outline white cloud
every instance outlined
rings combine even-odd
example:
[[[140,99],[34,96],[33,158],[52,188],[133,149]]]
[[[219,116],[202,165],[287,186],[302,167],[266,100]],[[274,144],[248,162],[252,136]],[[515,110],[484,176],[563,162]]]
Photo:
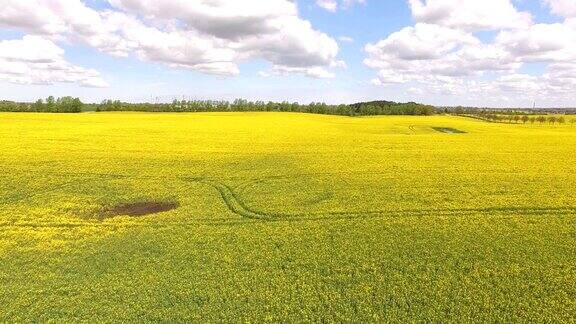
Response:
[[[338,39],[342,42],[349,43],[353,43],[355,42],[354,38],[347,36],[340,36]]]
[[[151,1],[119,0],[107,0],[110,4],[121,11],[144,16],[157,22],[164,22],[177,21],[182,24],[181,29],[198,31],[204,34],[224,39],[237,39],[248,36],[260,35],[270,32],[277,32],[276,27],[270,24],[276,19],[286,17],[298,17],[298,11],[295,3],[288,0],[245,0],[241,1],[229,0],[210,1],[212,0],[187,1],[175,0]]]
[[[84,87],[97,88],[106,88],[110,86],[107,82],[100,78],[89,78],[87,79],[83,79],[79,81],[80,85]]]
[[[454,98],[458,101],[485,102],[492,100],[498,104],[522,101],[528,102],[535,98],[552,98],[558,102],[574,102],[576,98],[576,64],[576,19],[567,18],[562,22],[543,24],[533,24],[529,14],[520,12],[507,0],[472,1],[468,0],[408,0],[417,25],[404,28],[373,44],[366,45],[365,50],[367,55],[364,64],[376,70],[376,77],[371,81],[374,85],[390,87],[404,87],[406,93],[417,96],[424,94],[446,98]],[[551,10],[562,11],[564,17],[571,16],[572,1],[543,0],[550,4]],[[544,64],[545,73],[523,74],[523,66],[533,62]],[[496,31],[496,36],[492,42],[482,42],[474,33],[483,30]]]
[[[515,8],[510,0],[408,0],[414,17],[419,22],[439,25],[452,28],[474,31],[481,30],[495,30],[503,28],[522,28],[531,25],[531,13],[520,12]]]
[[[341,7],[346,8],[348,8],[354,5],[355,4],[365,4],[366,2],[366,0],[342,0],[342,2]]]
[[[0,14],[0,25],[21,29],[29,33],[45,35],[55,40],[65,40],[86,44],[111,55],[122,56],[133,55],[143,60],[163,63],[175,68],[183,68],[211,74],[234,75],[239,73],[238,63],[253,59],[263,59],[286,71],[298,71],[311,70],[305,75],[316,75],[319,70],[335,66],[339,49],[336,41],[327,35],[314,29],[309,22],[299,17],[296,4],[289,0],[248,0],[244,1],[230,0],[208,0],[190,1],[172,0],[156,1],[108,0],[113,10],[98,11],[88,7],[79,0],[30,0],[25,2],[17,0],[2,0],[4,9]]]
[[[387,64],[392,60],[422,60],[438,58],[453,50],[462,44],[476,44],[480,42],[472,34],[435,25],[419,23],[412,27],[406,27],[399,31],[392,34],[385,39],[380,41],[375,44],[367,44],[366,51],[374,60],[368,61],[369,65],[376,66],[381,62]]]
[[[378,70],[377,77],[372,83],[377,84],[405,83],[411,81],[423,81],[435,76],[467,76],[480,75],[489,71],[512,71],[520,66],[508,53],[498,46],[485,44],[470,33],[434,25],[420,23],[412,27],[407,27],[374,44],[369,44],[364,48],[368,56],[364,62],[367,66]]]
[[[262,71],[258,74],[263,77],[277,76],[281,76],[289,74],[299,74],[314,78],[321,79],[334,78],[334,73],[330,72],[323,68],[317,67],[319,68],[301,68],[295,67],[277,66],[273,66],[270,71]]]
[[[339,10],[345,10],[349,8],[355,4],[363,4],[367,1],[363,0],[339,0],[341,1],[335,0],[316,0],[316,4],[320,7],[326,10],[331,12],[335,12]]]
[[[550,6],[552,13],[559,16],[568,17],[576,17],[576,1],[572,0],[544,0],[544,2]]]
[[[406,92],[411,95],[417,96],[421,96],[425,94],[425,92],[422,88],[412,87],[406,91]]]
[[[0,27],[13,27],[27,30],[37,34],[54,34],[64,32],[66,27],[59,18],[58,14],[61,8],[57,8],[52,4],[48,2],[44,2],[43,5],[53,7],[43,13],[39,7],[40,3],[36,1],[3,0],[0,4],[2,5],[2,10],[0,10]]]
[[[558,62],[576,60],[576,25],[568,21],[563,23],[545,24],[536,24],[522,30],[513,30],[500,32],[496,39],[497,43],[505,48],[515,56],[525,61],[531,61]]]
[[[316,0],[316,4],[320,7],[328,11],[332,12],[336,12],[338,8],[338,4],[337,0]]]
[[[21,39],[17,40],[8,40],[0,41],[0,80],[20,84],[51,84],[59,82],[76,83],[82,86],[91,87],[107,87],[108,85],[99,75],[97,71],[91,69],[87,69],[68,63],[64,58],[64,50],[59,47],[51,41],[39,36],[25,36]]]

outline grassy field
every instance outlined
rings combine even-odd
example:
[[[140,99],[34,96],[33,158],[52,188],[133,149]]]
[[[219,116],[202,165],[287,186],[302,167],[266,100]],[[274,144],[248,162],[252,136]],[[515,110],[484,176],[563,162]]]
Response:
[[[490,123],[461,117],[389,117],[359,118],[283,113],[144,114],[140,113],[26,114],[2,113],[0,123],[0,322],[57,321],[352,321],[357,322],[406,321],[573,322],[576,309],[576,127],[569,125],[514,125]],[[114,206],[143,202],[166,202],[178,207],[169,211],[141,217],[115,216]]]

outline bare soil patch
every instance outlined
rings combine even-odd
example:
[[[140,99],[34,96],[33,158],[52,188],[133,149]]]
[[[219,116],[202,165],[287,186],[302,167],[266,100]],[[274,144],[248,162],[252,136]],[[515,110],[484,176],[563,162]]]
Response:
[[[462,134],[467,132],[463,131],[454,128],[446,127],[431,127],[435,130],[439,132],[450,134]]]
[[[157,213],[169,211],[178,208],[179,204],[176,202],[136,202],[134,203],[130,203],[122,204],[109,208],[102,213],[101,218],[107,218],[117,216],[126,216],[139,217]]]

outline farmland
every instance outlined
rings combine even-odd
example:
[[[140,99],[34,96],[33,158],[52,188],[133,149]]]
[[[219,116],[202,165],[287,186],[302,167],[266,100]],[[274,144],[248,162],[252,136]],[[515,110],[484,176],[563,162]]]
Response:
[[[147,113],[103,112],[74,114],[0,113],[0,322],[57,321],[344,321],[367,322],[392,321],[571,321],[576,313],[576,127],[570,124],[501,124],[463,117],[421,116],[350,117],[289,113]],[[164,211],[148,215],[126,215],[130,205],[144,203]]]

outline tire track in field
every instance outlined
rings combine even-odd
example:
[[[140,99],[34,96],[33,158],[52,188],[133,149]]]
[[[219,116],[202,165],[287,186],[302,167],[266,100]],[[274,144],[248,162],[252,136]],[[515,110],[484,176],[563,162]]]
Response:
[[[220,194],[228,209],[234,213],[245,218],[270,221],[299,221],[325,219],[325,220],[336,219],[367,218],[378,216],[404,217],[409,216],[422,217],[430,215],[439,216],[464,216],[480,214],[517,215],[519,214],[528,216],[541,215],[571,215],[576,214],[576,207],[495,207],[479,208],[457,209],[425,209],[393,210],[340,211],[312,212],[289,213],[267,212],[248,206],[243,200],[239,194],[235,192],[235,189],[243,190],[248,186],[264,182],[265,180],[260,179],[243,183],[234,188],[215,180],[210,180],[197,178],[195,179],[182,179],[184,180],[207,184],[216,189]]]
[[[216,182],[208,183],[213,187],[220,193],[221,197],[224,201],[229,210],[245,218],[253,219],[266,220],[270,220],[274,219],[265,213],[259,212],[252,209],[245,204],[230,187],[224,184]]]
[[[271,212],[262,211],[247,205],[237,191],[243,191],[248,187],[262,183],[270,179],[276,179],[287,178],[287,176],[273,176],[260,179],[252,179],[232,187],[222,182],[204,177],[177,177],[181,181],[205,184],[215,189],[219,194],[227,208],[233,213],[245,219],[260,221],[275,221],[286,222],[320,220],[326,221],[342,219],[367,219],[381,217],[414,217],[437,216],[467,216],[477,214],[487,214],[507,216],[512,215],[536,216],[541,215],[559,216],[564,215],[576,215],[576,207],[499,207],[456,209],[423,209],[401,210],[382,210],[306,212],[293,213]],[[207,221],[191,222],[170,222],[163,224],[140,223],[126,225],[110,224],[99,222],[75,223],[55,223],[39,224],[27,223],[21,224],[8,222],[0,223],[0,227],[54,228],[69,228],[87,226],[122,228],[123,227],[147,227],[164,228],[172,226],[195,226],[203,224],[208,225],[226,225],[237,224],[232,220],[215,222]],[[72,185],[75,182],[66,182],[60,187],[34,194],[31,198]],[[116,178],[121,177],[130,177],[126,175],[109,174],[105,176]],[[147,179],[166,180],[156,177],[143,177]],[[246,222],[238,222],[242,224]]]
[[[244,218],[262,220],[273,220],[274,218],[272,215],[255,210],[246,205],[243,201],[230,186],[218,181],[201,178],[182,178],[181,180],[191,182],[202,183],[210,186],[217,190],[225,204],[228,209],[234,213]]]
[[[358,212],[344,212],[328,213],[306,214],[286,214],[279,218],[252,218],[247,220],[243,215],[242,218],[217,221],[213,220],[193,222],[163,222],[162,224],[156,223],[127,223],[123,224],[98,222],[74,223],[75,222],[52,223],[0,223],[0,228],[26,228],[33,229],[54,228],[67,229],[89,227],[100,228],[104,228],[116,230],[134,228],[163,229],[169,229],[175,227],[220,226],[242,226],[256,222],[267,221],[271,222],[290,223],[294,222],[319,221],[359,220],[371,220],[389,217],[460,217],[473,216],[481,214],[485,214],[485,216],[502,217],[521,216],[576,216],[576,208],[568,209],[543,209],[533,210],[530,212],[514,210],[505,211],[501,209],[494,211],[486,210],[482,211],[474,210],[462,210],[457,213],[450,211],[423,211],[419,213],[406,211]]]

